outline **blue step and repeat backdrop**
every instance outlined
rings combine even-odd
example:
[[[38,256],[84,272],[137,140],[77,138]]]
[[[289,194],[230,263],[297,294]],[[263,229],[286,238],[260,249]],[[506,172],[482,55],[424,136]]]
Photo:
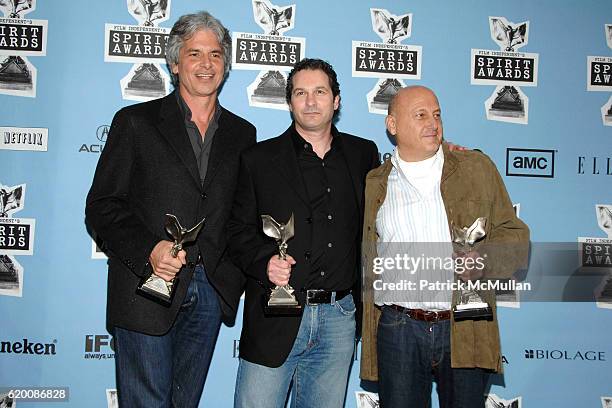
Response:
[[[531,227],[533,248],[544,247],[540,257],[534,249],[527,278],[539,275],[547,296],[509,290],[499,292],[504,375],[495,377],[486,400],[489,407],[612,407],[612,117],[612,4],[609,0],[559,1],[439,1],[261,0],[132,0],[88,1],[0,0],[0,229],[0,387],[62,387],[69,397],[56,406],[104,407],[116,404],[112,339],[105,330],[106,261],[87,234],[84,223],[84,201],[114,113],[123,106],[165,95],[172,90],[163,57],[168,30],[180,15],[206,8],[233,31],[234,66],[220,96],[223,105],[257,125],[260,140],[280,134],[290,121],[282,92],[290,65],[304,56],[326,58],[336,68],[341,82],[342,108],[338,128],[376,141],[383,159],[394,149],[384,131],[384,112],[389,98],[403,85],[420,84],[433,88],[440,98],[447,140],[482,150],[492,158],[502,175],[520,217]],[[232,403],[241,317],[233,328],[222,328],[200,406],[229,407]],[[376,395],[363,392],[358,379],[359,349],[357,345],[345,406],[375,407]],[[46,402],[12,401],[0,390],[2,406],[43,406]],[[559,272],[542,278],[551,267]],[[274,21],[274,10],[285,18]],[[581,296],[569,294],[577,286]]]

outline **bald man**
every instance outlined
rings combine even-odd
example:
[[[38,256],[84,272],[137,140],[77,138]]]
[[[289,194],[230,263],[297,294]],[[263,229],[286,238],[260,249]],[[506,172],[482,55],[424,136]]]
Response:
[[[438,99],[432,90],[420,85],[401,89],[391,102],[386,120],[387,131],[395,138],[397,146],[391,158],[367,175],[363,234],[364,278],[364,309],[361,378],[378,382],[381,407],[425,407],[431,404],[432,383],[436,382],[440,407],[484,407],[484,395],[489,373],[501,371],[502,367],[494,293],[482,290],[481,295],[493,309],[493,320],[472,320],[456,321],[452,311],[458,300],[457,282],[508,277],[525,264],[529,239],[529,228],[516,217],[502,180],[493,162],[479,151],[450,151],[443,139],[442,115]],[[465,255],[454,254],[451,243],[451,226],[470,226],[478,217],[487,217],[486,234],[481,246]],[[410,269],[407,264],[395,262],[398,256],[404,257],[440,259],[439,263]],[[503,259],[495,249],[500,243],[514,255]],[[476,261],[460,271],[457,265],[467,265],[466,257]],[[496,256],[482,257],[487,250]]]

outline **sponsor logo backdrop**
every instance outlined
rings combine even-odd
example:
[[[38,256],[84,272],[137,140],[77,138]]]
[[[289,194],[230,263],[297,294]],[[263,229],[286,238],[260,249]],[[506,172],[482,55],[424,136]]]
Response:
[[[601,298],[596,302],[532,302],[522,298],[517,307],[499,309],[505,374],[492,379],[490,401],[518,401],[526,406],[549,406],[552,399],[559,407],[598,406],[612,394],[609,378],[612,328],[612,270],[603,252],[594,268],[582,260],[594,250],[606,251],[611,226],[612,144],[609,76],[612,36],[612,4],[607,0],[586,0],[562,5],[552,0],[533,2],[416,2],[325,0],[265,2],[281,11],[295,4],[285,26],[260,25],[262,10],[254,9],[251,0],[193,2],[168,1],[148,15],[137,11],[139,2],[123,0],[85,2],[36,0],[27,11],[18,11],[21,21],[11,21],[12,5],[29,4],[24,1],[5,2],[0,66],[0,129],[0,183],[3,189],[3,208],[15,204],[8,194],[18,185],[28,186],[18,213],[11,210],[2,219],[30,221],[36,232],[25,249],[1,248],[0,277],[6,280],[0,294],[2,318],[0,387],[70,387],[68,407],[107,407],[107,390],[115,389],[113,339],[105,332],[106,260],[96,250],[84,226],[84,202],[112,115],[123,106],[167,92],[169,76],[159,54],[165,50],[165,35],[179,15],[206,8],[238,35],[233,38],[280,35],[278,42],[296,42],[306,56],[327,58],[334,66],[341,82],[342,108],[338,128],[374,140],[385,158],[393,148],[384,130],[384,115],[370,113],[369,92],[383,90],[379,81],[389,80],[384,91],[393,92],[397,83],[430,85],[440,97],[447,140],[484,151],[496,164],[514,202],[521,205],[520,217],[530,226],[534,243],[570,243],[577,276],[585,266]],[[537,87],[516,82],[522,102],[528,102],[529,122],[489,120],[482,103],[491,98],[495,83],[476,87],[472,79],[473,50],[493,50],[497,53],[537,54]],[[262,97],[273,95],[286,74],[284,67],[261,66],[232,70],[220,96],[221,104],[257,125],[260,140],[274,136],[286,129],[291,117],[272,99],[261,104],[249,103],[259,85]],[[234,327],[222,329],[200,406],[227,407],[232,405],[241,317]],[[355,44],[374,44],[382,50],[418,50],[418,75],[395,77],[386,72],[364,77],[355,75],[352,49]],[[507,51],[493,40],[492,19],[502,21],[525,45],[517,51]],[[11,47],[9,25],[40,24],[39,37],[25,33],[34,48],[25,52],[20,40]],[[346,407],[357,407],[359,350],[358,346],[347,395]],[[545,269],[548,259],[533,255],[529,275]],[[516,92],[499,95],[500,102],[518,104]],[[557,276],[560,288],[574,284],[576,276]],[[524,41],[518,26],[528,23]],[[22,79],[30,88],[15,90]]]

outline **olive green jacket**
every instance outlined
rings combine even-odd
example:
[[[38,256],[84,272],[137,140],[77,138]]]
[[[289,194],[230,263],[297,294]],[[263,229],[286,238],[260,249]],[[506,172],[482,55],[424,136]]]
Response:
[[[449,223],[458,227],[469,226],[479,217],[487,217],[486,235],[477,250],[482,255],[487,254],[485,277],[491,280],[511,277],[517,269],[526,268],[529,248],[529,228],[516,215],[502,179],[492,161],[485,155],[477,151],[449,151],[447,145],[443,143],[444,162],[441,180],[441,193]],[[386,196],[387,180],[393,166],[389,160],[368,173],[366,180],[363,238],[363,316],[361,360],[361,379],[375,381],[378,377],[376,349],[376,333],[380,312],[373,302],[372,284],[374,277],[372,261],[376,256],[376,244],[378,236],[376,229],[376,216]],[[495,302],[495,293],[483,291],[481,295],[493,308],[493,320],[468,320],[455,322],[451,315],[451,365],[455,368],[467,368],[478,367],[499,372],[503,369]],[[458,293],[453,292],[452,305],[457,303]]]

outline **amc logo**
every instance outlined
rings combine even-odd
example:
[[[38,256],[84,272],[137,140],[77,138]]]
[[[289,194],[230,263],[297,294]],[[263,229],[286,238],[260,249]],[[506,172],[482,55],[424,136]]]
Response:
[[[554,178],[554,174],[555,150],[522,149],[518,148],[507,148],[506,159],[506,176],[533,177]]]

